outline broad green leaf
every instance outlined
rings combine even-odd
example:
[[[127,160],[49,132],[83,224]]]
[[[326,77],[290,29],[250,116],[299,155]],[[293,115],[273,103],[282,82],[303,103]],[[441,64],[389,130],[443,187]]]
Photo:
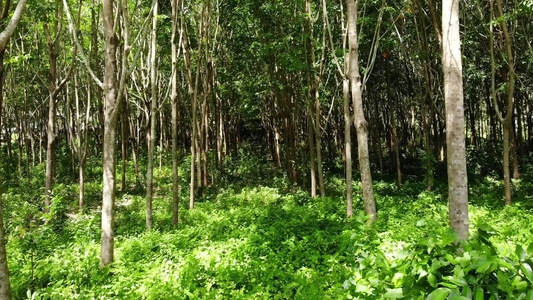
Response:
[[[457,285],[462,286],[467,286],[468,284],[464,278],[460,278],[452,276],[447,276],[443,278]]]
[[[476,272],[483,274],[484,273],[489,269],[492,263],[490,262],[492,261],[484,261],[476,268]]]
[[[526,296],[525,300],[533,300],[533,290],[529,290]]]
[[[445,287],[453,289],[453,288],[457,288],[457,286],[453,284],[444,282],[439,282],[439,285],[445,286]]]
[[[522,291],[520,290],[524,290],[526,289],[528,285],[526,281],[521,281],[514,284],[517,290]]]
[[[529,264],[524,262],[525,263],[522,263],[521,267],[520,267],[527,279],[533,284],[533,271],[530,265]]]
[[[482,288],[480,287],[476,287],[475,290],[475,300],[484,300],[484,292]]]
[[[396,299],[402,298],[404,297],[402,289],[390,289],[386,292],[384,296],[385,298]]]
[[[528,247],[527,249],[527,253],[529,257],[533,257],[533,241]]]
[[[447,288],[440,288],[435,290],[431,293],[430,293],[426,299],[427,300],[444,300],[450,294],[451,290]]]
[[[525,261],[527,257],[527,255],[524,249],[519,245],[517,245],[515,251],[515,252],[517,256],[521,262]]]
[[[473,296],[472,291],[470,287],[465,287],[462,292],[462,296],[464,296],[469,299],[472,299]]]
[[[437,285],[437,280],[436,276],[432,273],[429,274],[427,279],[430,285],[435,288]]]
[[[441,237],[442,246],[446,246],[458,240],[459,238],[458,234],[454,231],[451,230],[449,231]]]

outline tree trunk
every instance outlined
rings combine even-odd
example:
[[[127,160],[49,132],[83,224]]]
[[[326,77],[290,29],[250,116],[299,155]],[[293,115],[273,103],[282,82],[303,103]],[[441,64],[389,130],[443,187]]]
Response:
[[[80,212],[83,208],[85,203],[85,199],[84,194],[85,196],[85,178],[84,173],[85,175],[85,169],[86,159],[83,159],[79,161],[79,205]]]
[[[101,253],[100,266],[105,267],[109,265],[113,262],[114,250],[114,212],[115,190],[115,157],[116,131],[119,107],[117,100],[118,91],[117,66],[116,54],[118,43],[118,39],[114,31],[114,0],[103,0],[103,17],[105,44],[105,66],[104,85],[105,99],[104,122],[103,155],[103,183],[102,216]]]
[[[370,221],[376,221],[377,217],[376,204],[375,205],[368,147],[368,124],[364,116],[362,96],[361,85],[361,77],[359,72],[358,59],[358,37],[357,28],[358,0],[346,0],[347,4],[348,24],[349,50],[349,59],[348,76],[350,80],[352,100],[354,108],[354,119],[357,136],[359,164],[363,189],[363,197],[366,214],[370,216]]]
[[[465,127],[463,101],[463,87],[461,53],[460,45],[459,0],[444,0],[442,8],[443,52],[444,92],[446,107],[446,131],[448,178],[450,227],[454,230],[464,239],[468,239],[468,185],[466,165],[465,132]]]
[[[402,188],[402,178],[400,161],[399,148],[399,141],[397,136],[396,127],[396,117],[395,108],[393,105],[392,95],[390,89],[390,54],[385,56],[386,64],[386,78],[387,102],[390,103],[390,114],[391,112],[390,121],[390,131],[392,147],[394,151],[395,157],[395,163],[397,174],[397,181],[398,187]],[[389,52],[387,49],[387,55]]]
[[[177,225],[179,221],[179,193],[180,189],[179,182],[179,177],[178,135],[178,90],[177,73],[178,47],[177,43],[178,19],[178,0],[171,0],[172,10],[172,32],[171,43],[172,67],[171,94],[172,116],[172,150],[173,172],[173,209],[172,207],[173,214],[172,221],[173,225]]]
[[[315,153],[314,134],[314,130],[312,109],[312,105],[308,98],[307,111],[307,116],[308,138],[309,145],[310,161],[311,193],[311,197],[315,197],[317,196],[316,192],[317,188],[316,176],[315,167]]]
[[[2,114],[3,98],[4,76],[4,57],[6,45],[18,24],[21,18],[25,8],[26,0],[20,0],[7,27],[0,33],[0,135],[2,131]],[[10,276],[7,261],[5,234],[3,216],[3,210],[2,191],[1,189],[3,180],[0,179],[0,299],[7,300],[11,300],[11,293]],[[4,21],[9,15],[9,6],[5,5],[0,21]]]
[[[59,39],[55,37],[58,24],[58,13],[56,8],[55,20],[52,24],[54,31],[50,33],[49,25],[45,23],[44,26],[45,33],[48,39],[49,61],[48,87],[49,91],[48,117],[47,128],[47,139],[46,162],[45,189],[45,200],[44,207],[45,213],[49,211],[53,182],[54,182],[55,172],[56,148],[55,150],[56,140],[55,134],[56,128],[56,100],[57,95],[56,91],[57,87],[57,60],[59,48]]]
[[[353,204],[352,181],[352,156],[351,131],[352,119],[350,109],[350,86],[348,76],[343,79],[343,95],[344,123],[345,145],[345,165],[346,187],[347,215],[348,219],[353,216]],[[346,64],[346,68],[348,67],[349,59],[347,54],[345,60]]]
[[[154,8],[153,13],[152,34],[150,60],[151,80],[151,100],[149,129],[147,131],[147,162],[146,185],[146,226],[147,230],[151,230],[153,225],[152,216],[153,183],[153,160],[155,145],[155,140],[157,121],[157,111],[158,101],[156,64],[157,28],[158,0],[154,0],[153,4]]]
[[[0,176],[0,299],[4,299],[11,300],[11,293],[10,276],[7,261],[7,256],[5,246],[6,242],[3,218],[2,185],[3,180]],[[5,49],[0,49],[0,137],[2,130],[3,101],[4,73],[4,57]],[[0,144],[0,150],[1,148],[1,142]]]
[[[512,202],[511,197],[511,178],[509,166],[510,143],[512,143],[511,134],[513,117],[513,100],[515,80],[514,60],[512,51],[511,38],[508,31],[507,26],[503,17],[502,0],[496,0],[497,16],[502,18],[499,24],[505,38],[505,42],[508,68],[509,66],[506,106],[506,113],[504,118],[499,110],[496,97],[495,78],[495,64],[493,46],[492,20],[494,13],[493,0],[490,0],[491,23],[490,24],[489,46],[491,59],[491,92],[493,101],[493,105],[498,119],[503,127],[503,162],[504,186],[505,204],[509,206]]]

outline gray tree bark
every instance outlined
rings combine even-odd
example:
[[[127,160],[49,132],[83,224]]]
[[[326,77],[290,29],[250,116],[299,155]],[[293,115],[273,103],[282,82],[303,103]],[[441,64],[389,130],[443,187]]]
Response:
[[[442,5],[443,53],[442,57],[444,77],[444,94],[446,106],[446,129],[448,182],[450,226],[454,230],[464,239],[468,239],[468,185],[466,165],[465,132],[463,93],[462,66],[459,15],[459,0],[444,0]]]
[[[116,131],[119,108],[117,98],[119,88],[119,84],[116,73],[117,69],[117,60],[116,55],[118,43],[118,39],[114,31],[114,0],[103,0],[103,17],[105,46],[105,63],[104,88],[105,98],[104,121],[103,160],[103,182],[102,215],[101,252],[100,266],[105,267],[113,263],[114,253],[114,213],[115,191],[115,157]]]
[[[358,153],[361,178],[363,189],[363,197],[366,214],[370,216],[371,221],[377,221],[377,212],[374,198],[368,146],[368,123],[365,118],[364,114],[362,97],[361,82],[361,76],[359,71],[358,54],[358,49],[359,45],[358,40],[357,24],[358,4],[358,0],[346,0],[347,5],[348,23],[349,53],[348,77],[350,81],[351,92],[354,111],[354,121],[357,133]]]
[[[157,120],[157,105],[158,100],[156,63],[157,31],[158,0],[153,0],[153,4],[154,8],[153,13],[151,46],[150,60],[151,76],[151,104],[149,118],[150,116],[150,127],[147,131],[147,147],[148,145],[147,154],[146,195],[146,226],[147,230],[151,230],[153,225],[152,216],[153,185],[153,160],[155,144],[155,140]]]

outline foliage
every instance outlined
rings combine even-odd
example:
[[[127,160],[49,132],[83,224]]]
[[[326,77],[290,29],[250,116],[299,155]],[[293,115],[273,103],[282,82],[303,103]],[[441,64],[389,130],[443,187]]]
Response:
[[[39,212],[40,197],[27,201],[35,192],[24,184],[3,195],[6,205],[9,262],[15,299],[215,299],[330,299],[347,298],[365,299],[394,298],[417,299],[481,299],[479,295],[518,298],[531,288],[531,243],[533,216],[529,210],[492,204],[497,198],[474,197],[471,212],[473,223],[471,241],[455,244],[455,236],[447,231],[446,185],[437,181],[433,192],[424,192],[425,182],[407,181],[401,190],[391,180],[375,181],[380,220],[369,226],[361,210],[350,220],[345,220],[345,204],[342,196],[342,181],[335,177],[328,180],[328,192],[332,197],[314,199],[301,189],[288,194],[292,188],[279,170],[271,168],[262,157],[243,150],[243,155],[227,158],[224,172],[218,174],[218,185],[206,190],[194,210],[185,209],[186,193],[182,190],[179,227],[171,227],[170,167],[166,165],[155,171],[158,195],[154,200],[155,231],[146,232],[144,228],[144,192],[134,190],[117,196],[116,235],[116,262],[108,269],[99,269],[99,205],[97,199],[88,201],[89,208],[82,215],[77,211],[76,184],[59,184],[54,188],[50,214]],[[481,195],[500,194],[501,183],[491,178],[472,184],[472,190]],[[88,195],[97,196],[102,189],[95,175],[86,186]],[[524,182],[516,185],[517,198],[530,193],[531,185]],[[186,172],[190,162],[185,158],[180,171],[182,185],[186,185]],[[129,184],[135,181],[133,166],[129,166],[126,173]],[[98,166],[97,161],[87,164],[91,175]],[[357,197],[355,207],[362,207],[361,199]],[[36,181],[45,175],[35,172]]]

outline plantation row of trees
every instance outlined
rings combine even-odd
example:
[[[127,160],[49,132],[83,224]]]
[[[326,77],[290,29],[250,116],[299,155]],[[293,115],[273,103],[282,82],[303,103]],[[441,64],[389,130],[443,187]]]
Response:
[[[85,207],[84,182],[87,157],[101,155],[103,169],[101,267],[113,263],[114,235],[114,212],[116,189],[127,191],[126,167],[132,159],[137,179],[146,178],[146,230],[153,228],[154,168],[171,152],[173,171],[173,224],[179,224],[179,163],[190,158],[189,206],[191,210],[203,188],[214,184],[223,170],[226,156],[237,153],[244,139],[263,141],[274,164],[285,171],[292,184],[307,188],[313,196],[326,196],[325,180],[340,156],[345,165],[347,216],[353,216],[352,168],[354,159],[359,167],[365,211],[372,222],[378,218],[372,183],[372,172],[396,173],[398,187],[402,187],[402,166],[407,159],[421,161],[427,189],[431,191],[438,164],[447,161],[451,226],[463,239],[468,237],[468,197],[466,147],[487,155],[501,150],[503,161],[499,169],[506,185],[502,194],[506,204],[512,204],[511,177],[519,178],[521,158],[533,151],[533,108],[531,72],[533,51],[530,32],[533,4],[528,0],[517,1],[487,0],[464,3],[460,10],[458,0],[426,1],[347,0],[343,1],[307,0],[288,1],[182,0],[68,0],[30,1],[20,24],[26,1],[2,1],[2,32],[0,36],[0,114],[2,158],[15,163],[21,180],[30,175],[30,166],[46,163],[43,210],[49,210],[57,175],[58,155],[71,158],[70,175],[79,180],[79,208]],[[0,226],[0,298],[9,299],[10,290],[3,230]],[[490,166],[491,161],[483,158],[470,167],[482,173]],[[140,156],[147,155],[145,177],[139,175]],[[121,178],[115,181],[118,167]]]

